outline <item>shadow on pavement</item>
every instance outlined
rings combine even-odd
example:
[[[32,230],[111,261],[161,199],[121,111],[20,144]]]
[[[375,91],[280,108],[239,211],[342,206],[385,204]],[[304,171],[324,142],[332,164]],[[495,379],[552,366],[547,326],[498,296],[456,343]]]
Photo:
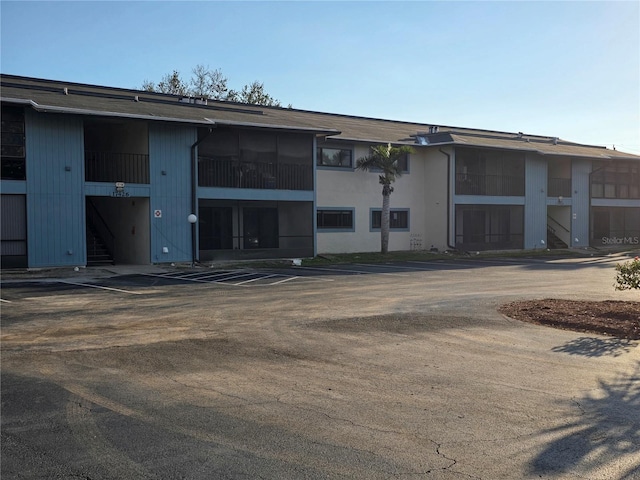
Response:
[[[600,382],[600,390],[581,399],[572,401],[578,404],[583,413],[576,421],[542,432],[545,435],[560,436],[546,444],[545,448],[537,454],[530,466],[530,473],[539,476],[571,472],[585,478],[603,478],[602,474],[621,480],[628,480],[640,478],[640,455],[638,455],[640,443],[640,363],[637,364],[635,372],[627,378],[622,377],[611,383]]]
[[[551,348],[552,352],[566,353],[573,355],[577,355],[589,357],[594,357],[611,356],[616,357],[629,352],[638,346],[639,342],[634,340],[613,338],[581,337],[570,341],[562,345]]]

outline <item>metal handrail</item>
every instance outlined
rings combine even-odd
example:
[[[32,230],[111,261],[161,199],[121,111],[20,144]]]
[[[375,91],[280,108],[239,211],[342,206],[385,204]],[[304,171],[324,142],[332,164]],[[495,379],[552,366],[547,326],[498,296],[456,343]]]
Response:
[[[570,233],[570,230],[561,224],[550,216],[547,216],[547,220],[548,222],[550,221],[554,223],[563,230],[567,233]],[[551,227],[554,235],[556,230]],[[549,223],[548,225],[547,223],[548,228],[550,227]]]
[[[115,257],[115,251],[116,245],[115,240],[115,236],[91,199],[87,199],[87,220],[93,228],[95,228],[97,232],[105,243],[105,248],[112,257]]]
[[[204,187],[219,187],[287,190],[313,190],[313,169],[312,165],[283,162],[244,161],[235,157],[214,157],[198,156],[198,185]]]
[[[87,150],[85,153],[85,175],[86,181],[105,182],[115,182],[120,181],[128,183],[146,184],[150,184],[149,163],[149,154],[103,152]]]
[[[456,173],[456,194],[461,195],[476,195],[499,196],[524,196],[525,192],[525,181],[524,176],[502,175],[491,175],[464,173]]]

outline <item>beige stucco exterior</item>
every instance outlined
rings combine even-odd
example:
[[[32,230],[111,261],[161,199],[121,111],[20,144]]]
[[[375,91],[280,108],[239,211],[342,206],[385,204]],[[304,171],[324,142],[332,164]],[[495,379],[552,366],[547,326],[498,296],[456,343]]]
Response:
[[[448,185],[446,181],[447,175],[447,157],[436,149],[416,148],[409,160],[409,172],[401,176],[394,184],[394,191],[391,196],[391,209],[409,209],[409,231],[390,231],[389,251],[423,250],[434,247],[444,251],[447,247],[447,205]],[[378,181],[378,174],[374,172],[366,172],[350,169],[326,169],[319,167],[317,171],[317,208],[343,208],[354,209],[354,231],[324,231],[318,228],[317,237],[317,250],[319,254],[328,253],[340,253],[371,252],[380,250],[380,231],[371,231],[370,218],[371,209],[380,209],[382,205],[382,188]],[[369,153],[369,144],[350,145],[341,148],[353,147],[353,162]]]

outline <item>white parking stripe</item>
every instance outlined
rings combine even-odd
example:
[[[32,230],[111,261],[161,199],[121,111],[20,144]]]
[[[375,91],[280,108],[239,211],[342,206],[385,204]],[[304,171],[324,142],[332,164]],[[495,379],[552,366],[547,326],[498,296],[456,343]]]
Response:
[[[299,278],[302,278],[297,276],[291,276],[293,277],[286,278],[282,280],[275,282],[274,282],[269,285],[275,285],[287,282],[288,281]]]
[[[228,280],[250,276],[255,275],[257,274],[254,272],[248,272],[250,273],[245,273],[236,275],[232,275],[224,278],[220,280],[215,280],[216,283],[222,283],[227,281]],[[204,278],[210,278],[208,277],[200,277],[201,279]]]
[[[142,295],[144,292],[139,292],[124,290],[110,287],[88,284],[72,282],[64,280],[58,280],[58,284],[59,283],[74,285],[84,287],[100,289],[118,292],[123,293],[138,295]]]
[[[166,274],[158,275],[166,278],[183,279],[188,280],[192,277],[201,278],[212,278],[218,276],[225,276],[233,272],[226,270],[224,271],[213,271],[216,273],[209,273],[200,271],[193,273],[188,273],[176,272]]]
[[[11,301],[3,299],[0,299],[0,302],[7,303],[12,303]]]
[[[278,276],[280,276],[281,275],[273,274],[271,274],[248,280],[233,284],[236,286],[238,286],[253,282],[260,280],[262,280]]]
[[[171,276],[156,274],[146,273],[141,275],[145,276],[161,278],[162,278],[166,280],[178,280],[202,283],[212,283],[212,281],[201,280],[199,279],[187,278],[176,276]]]

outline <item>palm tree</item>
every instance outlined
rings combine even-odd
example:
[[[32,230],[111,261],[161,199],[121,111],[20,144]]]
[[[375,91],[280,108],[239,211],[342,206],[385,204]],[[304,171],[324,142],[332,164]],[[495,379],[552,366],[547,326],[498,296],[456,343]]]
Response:
[[[394,190],[391,185],[396,179],[402,175],[402,167],[399,162],[414,150],[409,146],[393,147],[389,144],[385,145],[380,145],[373,147],[370,155],[361,158],[357,160],[356,168],[359,170],[380,172],[379,177],[379,183],[383,186],[382,190],[383,200],[381,216],[381,253],[386,254],[388,250],[390,222],[390,195]]]

